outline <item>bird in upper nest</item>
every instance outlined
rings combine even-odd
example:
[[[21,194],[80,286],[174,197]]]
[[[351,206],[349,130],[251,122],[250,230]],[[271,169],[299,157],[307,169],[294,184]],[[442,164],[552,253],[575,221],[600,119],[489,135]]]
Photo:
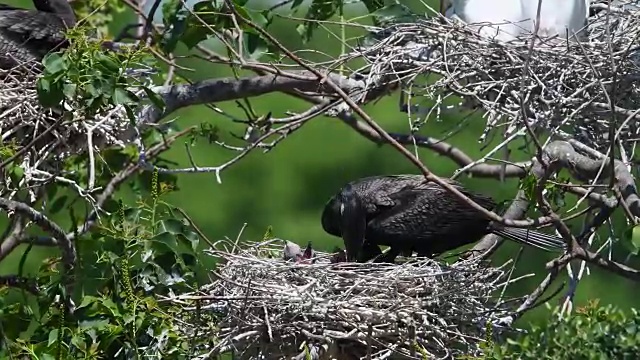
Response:
[[[33,0],[36,10],[19,8],[4,4],[0,4],[0,68],[9,69],[21,64],[32,62],[40,62],[47,53],[65,46],[65,30],[76,25],[76,16],[67,0]]]
[[[446,7],[445,16],[449,18],[456,18],[470,25],[471,29],[476,29],[482,36],[505,42],[513,40],[520,36],[533,33],[535,29],[535,25],[539,0],[441,0],[447,2],[450,6]],[[540,24],[537,34],[542,37],[551,37],[556,36],[566,39],[583,39],[586,35],[585,27],[589,13],[590,0],[542,0],[540,12]]]
[[[432,257],[467,244],[475,242],[487,234],[492,233],[516,242],[549,251],[563,250],[566,246],[564,240],[556,236],[522,228],[508,227],[493,223],[478,211],[434,182],[427,182],[422,175],[390,175],[363,178],[350,183],[345,186],[326,203],[321,218],[322,227],[329,234],[343,238],[349,261],[365,262],[380,253],[379,245],[389,246],[390,250],[376,261],[392,262],[401,253],[408,255],[415,251],[422,257]],[[492,210],[496,204],[490,197],[472,193],[453,180],[443,179],[485,209]]]

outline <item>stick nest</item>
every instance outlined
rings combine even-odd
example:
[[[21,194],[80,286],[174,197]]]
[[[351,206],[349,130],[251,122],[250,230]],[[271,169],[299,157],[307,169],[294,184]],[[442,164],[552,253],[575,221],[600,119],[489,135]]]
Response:
[[[75,109],[71,110],[67,105],[65,109],[45,109],[39,102],[36,87],[39,74],[35,67],[20,66],[10,70],[0,70],[0,121],[1,147],[0,162],[10,158],[23,148],[27,148],[26,152],[16,157],[14,161],[24,174],[18,185],[10,181],[11,171],[0,173],[1,180],[9,191],[15,194],[15,189],[34,188],[53,181],[57,181],[76,186],[78,191],[84,192],[75,181],[76,175],[61,170],[61,162],[71,156],[86,154],[93,151],[98,151],[112,145],[125,146],[117,137],[129,125],[124,110],[120,107],[115,107],[89,117]]]
[[[480,345],[486,338],[487,323],[506,316],[510,311],[505,304],[492,296],[495,291],[504,287],[507,282],[503,270],[486,266],[477,261],[462,261],[450,266],[428,259],[420,259],[402,264],[379,264],[329,263],[329,253],[315,253],[315,263],[295,263],[282,260],[282,240],[274,240],[242,247],[226,242],[209,253],[220,259],[215,280],[195,293],[173,297],[171,301],[182,306],[185,311],[180,327],[186,336],[195,337],[204,345],[197,350],[203,358],[231,351],[242,359],[304,358],[305,345],[312,358],[326,357],[341,359],[371,358],[376,359],[426,355],[437,358],[481,353]],[[218,321],[206,320],[213,313],[220,313]],[[213,335],[209,324],[217,323]]]
[[[389,26],[372,35],[373,42],[360,47],[346,57],[365,59],[369,64],[358,72],[368,73],[368,83],[373,87],[400,80],[411,95],[409,107],[417,118],[414,126],[419,128],[434,111],[439,117],[441,110],[461,105],[446,101],[451,96],[461,96],[464,106],[482,110],[486,119],[486,128],[479,140],[485,141],[489,133],[498,128],[507,136],[525,133],[526,128],[522,119],[526,118],[533,129],[570,134],[587,145],[601,150],[607,143],[611,126],[625,146],[635,143],[639,131],[635,119],[640,102],[637,40],[640,36],[640,13],[636,8],[605,10],[588,19],[588,40],[579,43],[568,40],[536,38],[534,49],[530,50],[531,37],[507,43],[501,43],[482,37],[460,22],[437,16]],[[617,121],[613,123],[609,96],[614,103]],[[425,100],[436,103],[434,107],[424,107]]]

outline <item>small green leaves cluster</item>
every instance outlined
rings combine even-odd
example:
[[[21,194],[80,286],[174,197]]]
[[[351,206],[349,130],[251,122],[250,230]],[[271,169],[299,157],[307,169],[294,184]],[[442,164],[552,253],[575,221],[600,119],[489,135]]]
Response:
[[[125,12],[128,8],[126,4],[119,0],[84,0],[82,1],[75,1],[71,2],[71,5],[77,18],[82,20],[82,25],[93,30],[91,35],[95,35],[98,38],[104,38],[108,36],[109,32],[109,26],[113,21],[114,17],[120,17],[125,16]]]
[[[256,59],[268,51],[272,53],[276,52],[259,32],[239,19],[234,23],[230,14],[232,13],[223,0],[212,1],[208,0],[196,2],[191,9],[186,9],[181,1],[177,0],[164,1],[163,8],[165,31],[160,42],[163,50],[168,53],[173,52],[179,43],[182,43],[189,49],[212,37],[215,32],[222,33],[226,30],[236,30],[236,25],[243,31],[242,38],[242,49],[235,49],[241,52],[246,59]],[[247,6],[248,0],[231,0],[235,11],[241,17],[251,22],[260,28],[265,29],[272,23],[272,14],[268,11],[254,11]]]
[[[59,107],[63,101],[69,104],[73,109],[81,109],[88,117],[108,111],[114,106],[119,105],[124,106],[130,119],[134,121],[134,109],[141,100],[133,91],[137,90],[143,90],[148,98],[157,106],[162,107],[162,102],[154,92],[135,78],[127,74],[127,70],[143,68],[147,69],[154,64],[154,60],[147,50],[129,47],[115,51],[106,49],[98,42],[91,40],[85,34],[89,31],[83,26],[70,29],[67,33],[69,47],[63,51],[48,54],[43,60],[44,70],[37,83],[37,89],[39,100],[44,107]]]
[[[622,234],[621,240],[622,244],[629,250],[631,254],[636,255],[640,255],[640,225],[633,225],[624,231],[623,236]]]
[[[565,206],[565,202],[566,188],[556,184],[568,183],[569,181],[568,177],[560,177],[557,181],[544,183],[544,190],[546,190],[545,196],[550,200],[551,205],[555,207],[556,209]],[[529,174],[520,180],[520,189],[524,191],[526,197],[530,202],[532,204],[537,204],[537,198],[536,191],[537,193],[538,180],[533,174]]]
[[[534,360],[545,359],[576,359],[585,360],[616,359],[640,359],[640,312],[635,309],[625,312],[613,306],[599,306],[597,301],[593,301],[567,317],[559,317],[559,310],[555,310],[548,323],[541,327],[535,327],[527,334],[517,338],[509,339],[503,344],[495,345],[492,351],[488,351],[484,358],[493,360],[512,359]]]
[[[156,358],[169,359],[190,358],[189,354],[197,345],[192,338],[184,335],[176,319],[182,310],[169,303],[160,301],[160,297],[191,290],[211,270],[204,267],[199,248],[200,239],[190,222],[172,205],[163,200],[173,189],[171,184],[162,182],[162,177],[156,172],[151,174],[150,190],[131,207],[119,202],[110,202],[105,207],[110,215],[104,213],[99,228],[88,236],[76,240],[80,261],[78,265],[75,299],[77,305],[74,314],[66,313],[63,304],[54,300],[59,288],[58,256],[54,256],[44,261],[37,275],[43,294],[37,297],[14,289],[0,289],[0,331],[5,342],[0,350],[0,358],[71,359],[125,358],[130,359]],[[215,324],[208,312],[199,315],[205,329]]]
[[[336,15],[343,15],[345,6],[348,2],[341,0],[313,0],[306,13],[305,16],[306,21],[297,27],[297,31],[302,37],[303,41],[307,41],[312,37],[313,33],[319,26],[319,21],[327,20]],[[363,0],[361,1],[369,13],[374,14],[378,11],[385,8],[383,0]],[[290,8],[295,11],[305,3],[301,0],[294,0]],[[374,15],[374,21],[376,18]]]

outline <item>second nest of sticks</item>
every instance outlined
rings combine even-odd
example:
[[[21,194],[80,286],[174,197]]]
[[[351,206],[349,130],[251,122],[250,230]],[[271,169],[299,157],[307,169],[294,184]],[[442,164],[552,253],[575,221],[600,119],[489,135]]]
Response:
[[[411,115],[418,118],[417,123],[424,123],[428,115],[447,107],[447,97],[460,96],[466,104],[483,112],[486,119],[486,127],[481,140],[497,128],[508,137],[524,133],[525,126],[522,120],[525,116],[533,130],[568,134],[589,146],[600,149],[607,144],[611,126],[627,151],[635,143],[639,130],[635,120],[640,103],[640,90],[637,84],[640,77],[640,58],[636,41],[640,36],[640,13],[637,8],[618,8],[610,12],[605,9],[588,19],[588,40],[579,42],[556,39],[555,47],[544,44],[550,40],[537,37],[532,50],[530,38],[507,43],[500,43],[480,36],[462,23],[438,16],[393,24],[371,35],[372,42],[353,51],[347,57],[364,58],[368,64],[358,72],[368,73],[368,83],[374,87],[384,83],[402,81],[405,89],[411,93]],[[613,121],[610,100],[615,104],[616,122]],[[435,102],[435,107],[424,106],[426,101]]]
[[[294,263],[282,260],[283,240],[275,240],[240,247],[231,243],[220,244],[210,253],[220,260],[213,282],[194,293],[177,296],[171,300],[185,309],[181,330],[201,344],[197,350],[202,359],[231,351],[241,359],[257,359],[267,355],[269,359],[304,358],[305,349],[312,358],[320,358],[323,354],[340,359],[370,358],[375,359],[391,359],[417,355],[439,358],[467,354],[481,354],[480,344],[486,339],[487,324],[509,315],[509,309],[496,293],[509,282],[504,270],[487,266],[477,261],[460,261],[453,265],[446,265],[430,259],[423,259],[402,264],[381,264],[329,263],[330,254],[316,253],[314,262]],[[213,313],[219,318],[210,322]],[[209,327],[216,322],[215,330]]]
[[[117,107],[94,116],[86,116],[81,109],[72,109],[68,107],[55,109],[49,109],[42,106],[38,97],[37,84],[40,72],[22,66],[9,70],[0,70],[0,132],[2,149],[1,162],[12,161],[21,170],[22,176],[19,180],[20,184],[14,184],[9,178],[12,174],[8,171],[0,173],[3,182],[10,191],[14,187],[26,188],[35,187],[53,181],[61,176],[66,176],[61,166],[63,161],[71,156],[84,155],[92,151],[97,152],[109,146],[125,146],[118,136],[130,125],[124,109]]]

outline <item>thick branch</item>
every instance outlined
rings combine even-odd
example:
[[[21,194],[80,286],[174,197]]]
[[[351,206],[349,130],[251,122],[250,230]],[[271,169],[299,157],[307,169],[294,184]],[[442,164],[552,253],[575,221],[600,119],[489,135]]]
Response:
[[[565,141],[553,141],[545,148],[545,152],[551,161],[556,162],[563,167],[567,169],[578,179],[594,179],[599,173],[604,161],[605,163],[605,170],[600,175],[606,178],[607,174],[611,174],[610,167],[609,157],[596,160],[590,158],[577,152],[571,142]],[[614,164],[615,186],[620,192],[629,209],[634,216],[640,217],[640,201],[633,177],[624,164],[617,159]]]
[[[77,258],[75,247],[62,228],[54,222],[50,220],[43,214],[25,204],[16,201],[0,198],[0,208],[1,208],[8,212],[15,212],[23,215],[38,225],[41,229],[50,234],[56,239],[57,243],[61,250],[62,254],[62,258],[65,265],[65,269],[71,277],[71,273],[76,263]],[[12,248],[11,244],[4,244],[8,241],[3,242],[3,250],[6,248]],[[0,253],[0,259],[4,258],[8,254]]]
[[[325,83],[319,81],[316,75],[304,71],[286,72],[276,75],[267,75],[239,78],[208,79],[190,84],[180,84],[158,87],[155,91],[164,101],[165,109],[160,109],[151,104],[145,106],[138,115],[138,125],[153,124],[180,108],[196,105],[212,103],[262,95],[273,92],[297,90],[329,94],[335,94],[332,88]],[[349,79],[329,72],[326,76],[334,84],[349,94],[366,89],[364,82]]]

